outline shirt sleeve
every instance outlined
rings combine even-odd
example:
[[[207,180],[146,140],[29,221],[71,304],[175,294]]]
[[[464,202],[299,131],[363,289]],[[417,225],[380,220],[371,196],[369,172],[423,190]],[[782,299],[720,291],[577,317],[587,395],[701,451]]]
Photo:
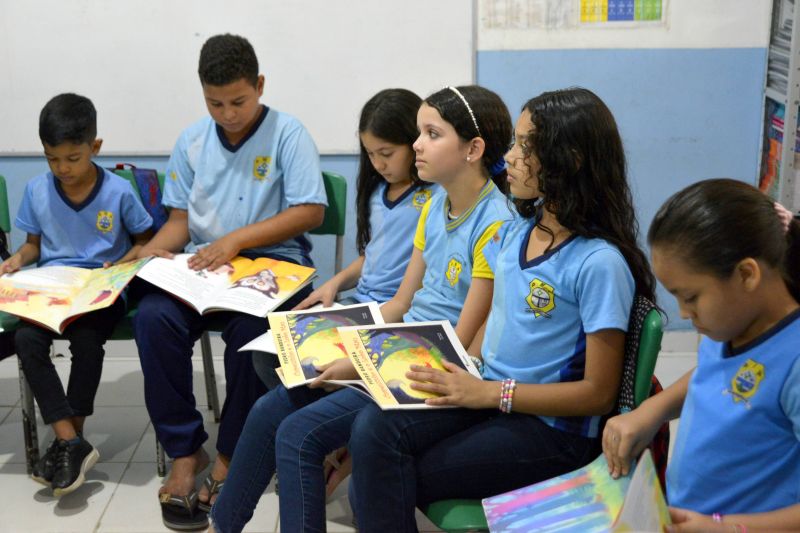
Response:
[[[431,199],[428,199],[421,209],[414,238],[414,246],[423,252],[425,248],[425,234],[426,222],[430,209]]]
[[[153,220],[151,216],[144,207],[140,199],[129,182],[126,182],[125,189],[122,198],[121,206],[123,223],[128,232],[133,235],[142,233],[151,228],[153,224]]]
[[[797,359],[794,364],[784,384],[780,399],[780,403],[784,412],[792,425],[795,437],[800,441],[800,359]]]
[[[319,204],[327,206],[327,197],[321,172],[318,151],[308,131],[298,123],[295,128],[291,129],[281,141],[277,164],[281,167],[284,181],[285,201],[288,207],[305,204]]]
[[[162,204],[167,207],[172,207],[185,210],[188,210],[188,202],[194,178],[194,171],[189,162],[187,133],[183,132],[179,138],[172,152],[166,168],[164,188],[162,198]]]
[[[488,226],[478,240],[473,251],[473,258],[472,277],[477,278],[494,279],[494,268],[496,263],[495,242],[499,243],[501,236],[500,232],[504,222],[503,220],[494,222]],[[487,249],[488,243],[493,244]],[[485,250],[489,252],[489,256],[486,255]]]
[[[618,329],[626,332],[635,291],[635,282],[624,258],[616,249],[604,248],[591,253],[581,265],[576,288],[581,319],[585,333],[591,333],[606,329]]]
[[[16,227],[27,233],[34,235],[41,235],[42,231],[40,224],[33,208],[33,182],[29,182],[26,186],[23,197],[15,222]]]

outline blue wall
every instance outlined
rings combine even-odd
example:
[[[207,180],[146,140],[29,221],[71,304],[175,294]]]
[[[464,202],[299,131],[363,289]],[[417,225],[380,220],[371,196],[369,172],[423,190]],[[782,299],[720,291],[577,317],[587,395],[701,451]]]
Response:
[[[525,101],[540,92],[575,85],[591,88],[608,104],[617,119],[627,151],[630,176],[643,236],[656,210],[668,196],[687,185],[704,178],[729,176],[755,184],[758,169],[763,84],[766,56],[765,48],[735,48],[726,49],[560,50],[524,51],[479,51],[477,57],[477,82],[500,93],[515,116]],[[36,157],[0,157],[0,173],[7,178],[13,217],[28,178],[48,169],[44,159]],[[357,164],[356,156],[322,156],[322,168],[346,176],[350,184],[348,214],[354,213],[354,180]],[[314,257],[322,280],[331,277],[334,248],[331,237],[314,237]],[[164,170],[166,157],[99,157],[99,164],[106,166],[122,161]],[[669,328],[691,328],[688,322],[679,320],[674,299],[661,290],[660,303],[670,314]],[[355,216],[349,216],[345,250],[345,265],[354,258]],[[15,229],[11,241],[16,248],[25,237]]]

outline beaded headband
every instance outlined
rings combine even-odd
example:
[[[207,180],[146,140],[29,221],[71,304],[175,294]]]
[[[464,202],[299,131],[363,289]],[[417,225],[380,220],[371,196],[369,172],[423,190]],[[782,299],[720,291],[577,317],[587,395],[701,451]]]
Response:
[[[477,132],[479,137],[482,137],[476,118],[469,104],[466,99],[460,91],[456,88],[452,86],[445,87],[450,90],[456,94],[464,104],[472,120],[474,126]]]

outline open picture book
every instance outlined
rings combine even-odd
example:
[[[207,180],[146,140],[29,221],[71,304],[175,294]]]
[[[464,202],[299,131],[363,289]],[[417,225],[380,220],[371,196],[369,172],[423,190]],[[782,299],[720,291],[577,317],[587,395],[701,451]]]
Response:
[[[91,269],[65,266],[49,266],[21,270],[11,274],[0,276],[0,310],[40,325],[60,334],[74,320],[84,314],[111,306],[126,286],[142,267],[147,263],[149,259],[142,259],[104,268]]]
[[[661,533],[670,522],[668,508],[657,475],[650,451],[645,450],[632,472],[627,476],[614,479],[610,476],[606,459],[602,454],[589,465],[558,477],[486,499],[482,501],[490,532],[573,532],[577,533],[608,532],[638,532]]]
[[[288,262],[267,258],[260,258],[253,260],[238,256],[214,271],[204,270],[195,271],[189,268],[187,262],[193,254],[178,254],[172,259],[154,258],[137,273],[139,277],[172,294],[202,314],[220,311],[236,311],[260,317],[264,317],[313,280],[315,269]]]
[[[314,380],[319,374],[317,367],[347,356],[337,327],[348,326],[382,324],[383,320],[377,302],[371,302],[331,308],[319,308],[268,314],[271,335],[280,366],[276,371],[284,385],[289,388],[307,384]]]
[[[423,409],[444,407],[427,405],[424,400],[435,395],[410,388],[411,381],[405,375],[411,365],[416,364],[444,370],[443,361],[454,363],[480,379],[480,373],[460,343],[449,321],[426,322],[340,327],[338,331],[345,349],[361,378],[362,385],[356,389],[368,394],[382,409]]]

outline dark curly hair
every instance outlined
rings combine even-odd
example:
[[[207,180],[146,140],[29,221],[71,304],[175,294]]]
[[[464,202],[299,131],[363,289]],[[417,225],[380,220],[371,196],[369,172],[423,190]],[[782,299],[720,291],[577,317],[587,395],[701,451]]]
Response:
[[[359,133],[368,132],[380,139],[393,144],[411,147],[418,135],[416,123],[417,112],[422,101],[420,97],[411,91],[404,89],[386,89],[377,93],[365,103],[361,112],[358,129]],[[362,255],[371,238],[371,232],[369,223],[370,213],[370,198],[374,191],[384,180],[372,164],[364,146],[360,142],[360,156],[357,180],[357,238],[356,242],[358,253]],[[413,184],[419,181],[416,167],[412,158],[410,173]]]
[[[41,142],[54,147],[65,142],[70,142],[76,144],[91,143],[95,140],[97,132],[96,119],[96,110],[90,99],[73,93],[64,93],[54,97],[46,103],[40,113],[39,122],[39,135]]]
[[[601,238],[615,245],[623,255],[633,275],[638,293],[655,302],[655,279],[645,255],[637,244],[639,230],[626,173],[626,160],[623,146],[614,117],[601,99],[592,92],[583,88],[571,88],[562,90],[546,92],[528,101],[522,108],[531,113],[533,128],[526,141],[526,157],[536,157],[540,166],[537,177],[541,199],[515,201],[519,214],[528,218],[538,216],[541,209],[546,209],[555,215],[559,223],[574,234],[590,238]],[[540,228],[552,235],[550,229],[540,224]]]
[[[204,44],[200,53],[198,72],[202,85],[223,86],[244,79],[253,86],[257,86],[259,72],[258,61],[254,49],[247,39],[240,36],[229,34],[221,34],[209,38]]]
[[[513,127],[508,109],[498,95],[489,89],[475,85],[455,87],[468,103],[478,125],[477,131],[467,107],[458,95],[450,88],[444,88],[434,93],[424,100],[425,103],[436,109],[443,119],[452,125],[461,139],[467,141],[479,137],[484,140],[485,146],[482,162],[487,176],[491,178],[499,189],[505,193],[507,189],[506,171],[502,165],[499,170],[494,170],[502,160],[513,134]]]

